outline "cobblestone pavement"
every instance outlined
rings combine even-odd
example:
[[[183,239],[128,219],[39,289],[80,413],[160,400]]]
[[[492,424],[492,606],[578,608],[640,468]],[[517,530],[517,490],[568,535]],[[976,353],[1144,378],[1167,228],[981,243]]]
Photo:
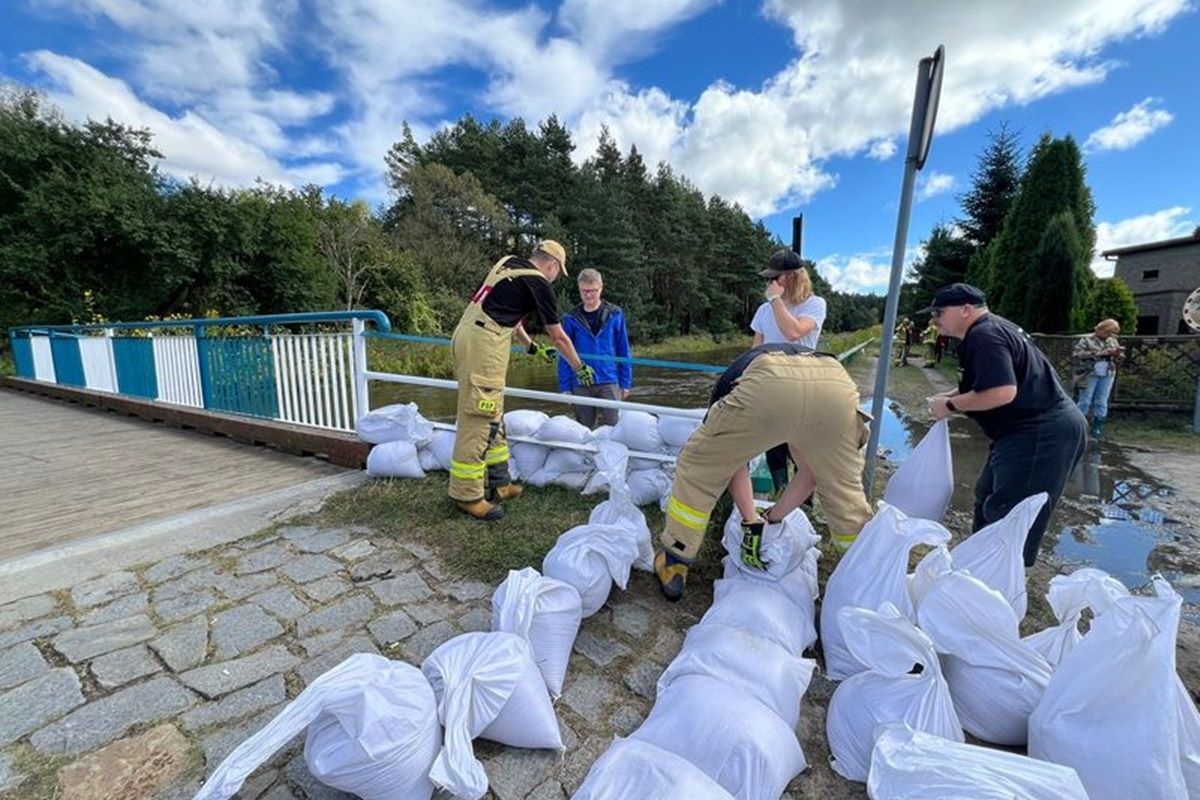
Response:
[[[291,527],[205,552],[179,556],[81,583],[66,591],[33,596],[0,607],[0,799],[190,798],[206,777],[235,746],[264,725],[310,681],[354,652],[372,652],[418,664],[437,646],[460,632],[489,630],[492,586],[452,575],[426,546],[385,540],[368,530]],[[514,749],[479,740],[475,745],[497,800],[550,800],[570,796],[614,735],[625,735],[638,725],[652,706],[656,681],[712,598],[707,585],[696,588],[679,606],[662,602],[649,575],[635,572],[628,592],[614,589],[609,604],[582,624],[563,695],[557,705],[566,754]],[[826,764],[823,712],[832,686],[818,677],[806,698],[800,735],[811,769],[794,782],[787,797],[866,797],[859,787],[836,779]],[[306,771],[300,736],[248,780],[239,798],[328,800],[350,797],[317,783]]]

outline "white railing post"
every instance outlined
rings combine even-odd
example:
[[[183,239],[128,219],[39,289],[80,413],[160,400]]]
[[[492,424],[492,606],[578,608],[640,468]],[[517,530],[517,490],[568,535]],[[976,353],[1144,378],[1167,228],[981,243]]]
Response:
[[[353,378],[356,389],[356,398],[355,419],[368,413],[370,409],[368,393],[366,343],[364,334],[365,326],[363,319],[355,318],[352,321],[353,347]]]
[[[105,328],[104,333],[106,355],[112,389],[113,393],[119,393],[119,387],[115,364],[115,355],[113,347],[113,338],[114,330],[111,328]]]

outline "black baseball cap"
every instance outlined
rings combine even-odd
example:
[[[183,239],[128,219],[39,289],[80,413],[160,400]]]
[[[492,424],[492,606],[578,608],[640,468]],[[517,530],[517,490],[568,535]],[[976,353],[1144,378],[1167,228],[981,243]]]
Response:
[[[762,277],[773,278],[786,273],[800,269],[803,265],[800,256],[791,250],[780,249],[770,257],[768,267],[759,273]]]
[[[983,291],[969,284],[963,283],[955,283],[938,289],[931,305],[915,313],[925,314],[944,307],[967,305],[986,306],[986,298]]]

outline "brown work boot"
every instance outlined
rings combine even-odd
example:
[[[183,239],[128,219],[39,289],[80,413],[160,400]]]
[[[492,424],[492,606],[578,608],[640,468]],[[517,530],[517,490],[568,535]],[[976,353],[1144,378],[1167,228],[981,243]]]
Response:
[[[519,498],[523,493],[523,486],[515,483],[510,483],[490,490],[488,499],[497,502],[501,502]]]
[[[493,504],[484,499],[480,499],[475,501],[468,501],[456,500],[455,502],[462,511],[477,519],[487,521],[495,521],[501,519],[504,515],[504,510],[502,506]]]

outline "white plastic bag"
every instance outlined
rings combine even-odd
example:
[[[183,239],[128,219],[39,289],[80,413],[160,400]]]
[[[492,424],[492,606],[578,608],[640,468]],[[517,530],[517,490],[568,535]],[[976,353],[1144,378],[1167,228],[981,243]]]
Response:
[[[658,432],[664,448],[668,452],[680,452],[690,437],[702,423],[702,419],[693,417],[679,417],[665,414],[658,417]]]
[[[733,689],[741,689],[770,709],[794,730],[799,722],[801,702],[816,666],[815,661],[793,654],[776,643],[743,630],[720,624],[694,625],[689,631],[680,652],[658,679],[657,692],[660,697],[677,679],[691,675],[706,675]]]
[[[657,466],[650,469],[631,470],[628,474],[626,479],[633,502],[638,506],[657,504],[664,498],[668,496],[673,482],[672,476]]]
[[[1118,581],[1099,569],[1081,568],[1068,575],[1058,575],[1051,579],[1046,598],[1059,623],[1026,637],[1022,640],[1041,654],[1052,668],[1056,667],[1070,650],[1082,640],[1083,636],[1079,631],[1078,624],[1084,609],[1089,608],[1098,613],[1109,608],[1116,597],[1129,596],[1129,591]]]
[[[1071,768],[994,749],[959,743],[895,724],[886,726],[876,742],[872,755],[867,786],[868,796],[873,800],[1031,800],[1090,800],[1075,771]]]
[[[651,533],[643,512],[634,505],[627,487],[619,486],[610,492],[609,499],[600,503],[591,511],[588,525],[613,525],[626,529],[636,540],[639,555],[632,566],[644,571],[653,571],[654,550],[651,539]]]
[[[626,445],[632,451],[639,452],[659,453],[662,448],[662,440],[659,434],[658,421],[655,416],[646,412],[625,409],[621,411],[618,421],[611,436],[614,440]]]
[[[231,752],[196,793],[195,800],[224,800],[234,795],[249,775],[307,727],[305,757],[310,773],[323,783],[367,800],[429,800],[435,788],[427,776],[441,745],[442,733],[437,714],[437,701],[422,673],[408,664],[365,653],[353,655],[317,678],[270,722]]]
[[[617,738],[590,769],[583,783],[572,797],[572,800],[631,800],[635,798],[652,798],[656,800],[733,800],[732,796],[697,767],[673,753],[637,739]]]
[[[426,477],[422,468],[416,445],[408,441],[394,440],[375,445],[369,452],[366,465],[367,477],[420,478]]]
[[[422,664],[421,668],[437,700],[437,714],[445,729],[444,745],[433,762],[429,775],[434,784],[465,800],[479,800],[488,789],[488,780],[482,764],[474,757],[472,739],[479,737],[515,747],[563,750],[560,731],[544,680],[536,665],[531,647],[522,637],[506,632],[461,634],[439,646]]]
[[[628,461],[628,448],[619,442],[608,440],[596,440],[597,452],[592,455],[594,470],[582,493],[588,495],[607,490],[612,491],[613,486],[625,486]]]
[[[404,441],[419,445],[427,443],[433,435],[433,425],[421,415],[416,403],[390,405],[371,411],[357,418],[355,425],[356,432],[360,439],[372,444],[378,444],[394,441]]]
[[[429,442],[422,446],[419,450],[419,456],[422,469],[426,471],[441,470],[449,470],[455,441],[455,432],[450,430],[435,430]]]
[[[863,528],[854,544],[841,559],[828,580],[821,613],[821,633],[827,677],[840,681],[864,669],[849,652],[841,625],[840,611],[844,608],[876,609],[885,603],[893,604],[909,621],[915,621],[915,611],[908,593],[907,570],[910,550],[920,543],[933,546],[947,543],[950,533],[937,522],[907,517],[900,510],[881,502],[878,512]]]
[[[877,612],[862,608],[845,608],[840,613],[847,646],[867,670],[847,678],[834,692],[827,711],[826,726],[833,771],[850,780],[866,782],[877,730],[882,725],[895,722],[958,742],[965,740],[932,643],[892,604],[884,604]]]
[[[740,560],[740,551],[742,540],[742,514],[734,507],[723,529],[722,544],[727,553],[734,557],[735,566],[753,579],[777,581],[801,566],[808,551],[821,541],[802,509],[795,509],[779,522],[764,525],[760,550],[762,558],[766,563],[766,571],[745,566]]]
[[[553,699],[561,695],[571,651],[582,617],[580,596],[574,587],[561,581],[542,576],[531,566],[518,571],[510,570],[505,581],[498,586],[492,597],[492,630],[516,634],[529,641],[537,666]]]
[[[543,442],[560,442],[576,444],[584,444],[593,440],[593,434],[588,428],[570,417],[563,415],[557,415],[546,420],[537,430],[534,437]]]
[[[918,563],[913,573],[908,576],[908,589],[910,600],[914,609],[919,611],[921,601],[932,585],[933,581],[942,575],[950,572],[953,568],[952,560],[949,549],[943,545],[939,545],[928,552]]]
[[[953,571],[936,579],[925,596],[918,612],[919,625],[943,655],[941,666],[963,729],[982,741],[1009,746],[1023,746],[1027,741],[1029,717],[1041,698],[1050,680],[1052,667],[1038,651],[1020,639],[1017,616],[1004,596],[964,571]]]
[[[817,637],[812,618],[780,591],[761,582],[736,579],[720,579],[713,583],[713,603],[698,625],[725,625],[743,630],[774,642],[793,654],[799,654],[814,645]]]
[[[504,416],[505,433],[509,436],[517,436],[534,437],[537,432],[549,419],[548,415],[540,411],[523,409],[506,412]]]
[[[560,580],[573,586],[580,594],[583,617],[588,617],[597,612],[604,604],[614,582],[622,589],[626,587],[632,564],[639,558],[637,537],[625,528],[614,525],[588,525],[576,526],[560,536],[554,546],[544,558],[542,571],[544,575]]]
[[[818,591],[818,561],[820,554],[819,548],[812,548],[807,552],[804,560],[800,566],[778,580],[763,577],[769,574],[761,571],[758,576],[745,569],[738,556],[728,555],[722,558],[723,579],[756,582],[780,592],[794,604],[815,627],[815,603]]]
[[[940,420],[933,425],[889,480],[885,490],[884,501],[898,508],[910,517],[920,518],[941,522],[952,496],[954,488],[953,466],[947,420]]]
[[[778,800],[788,783],[808,765],[793,730],[771,710],[747,694],[705,675],[690,675],[678,679],[661,695],[645,721],[630,737],[679,755],[699,768],[738,800]]]
[[[510,444],[510,461],[515,464],[517,473],[521,480],[530,481],[531,477],[538,473],[544,466],[550,451],[547,446],[518,442]]]
[[[1029,530],[1049,496],[1045,493],[1039,493],[1019,502],[1004,518],[979,530],[950,550],[954,569],[968,571],[976,578],[1005,596],[1021,621],[1026,615],[1028,598],[1023,553],[1024,544]]]

